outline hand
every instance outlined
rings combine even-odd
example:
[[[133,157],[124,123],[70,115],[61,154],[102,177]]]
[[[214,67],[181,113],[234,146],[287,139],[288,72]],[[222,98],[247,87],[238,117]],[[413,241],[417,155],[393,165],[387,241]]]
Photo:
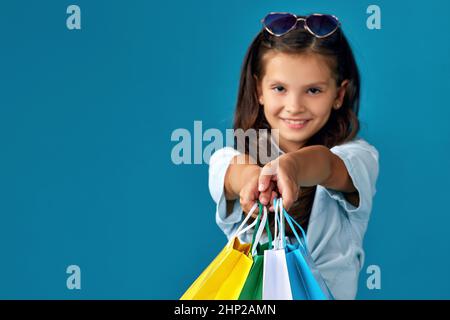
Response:
[[[251,168],[243,172],[243,178],[245,181],[239,193],[240,200],[240,204],[244,212],[248,213],[256,202],[260,198],[260,193],[258,190],[258,184],[259,178],[262,168],[257,167],[255,168]],[[272,194],[271,203],[276,194],[272,189],[276,186],[272,183],[270,183],[264,195]],[[255,218],[258,216],[259,210],[255,210],[255,211],[251,216]],[[266,198],[264,202],[260,200],[263,205],[267,205],[268,201]],[[273,207],[270,207],[269,210],[273,211]]]
[[[298,169],[296,161],[291,155],[287,153],[270,162],[264,166],[261,170],[258,181],[258,191],[261,192],[259,199],[264,205],[263,199],[267,201],[269,193],[273,195],[274,187],[278,188],[278,192],[283,199],[283,206],[287,211],[297,199],[300,192],[300,188],[297,177],[298,177]],[[273,196],[271,198],[271,203],[273,200]]]
[[[257,185],[258,183],[258,178],[262,168],[256,167],[253,168],[250,168],[243,172],[242,177],[245,180],[239,193],[240,204],[244,212],[248,213],[258,199],[259,194]],[[258,210],[254,210],[256,211],[251,215],[256,218],[258,214]]]

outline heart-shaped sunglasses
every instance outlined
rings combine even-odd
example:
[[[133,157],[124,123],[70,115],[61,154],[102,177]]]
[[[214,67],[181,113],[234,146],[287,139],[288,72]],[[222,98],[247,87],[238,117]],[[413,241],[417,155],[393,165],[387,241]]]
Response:
[[[318,38],[324,38],[329,36],[335,32],[339,28],[340,24],[338,18],[333,15],[323,14],[312,14],[305,17],[297,17],[295,14],[283,12],[272,12],[267,15],[261,21],[267,31],[274,36],[282,36],[296,28],[299,21],[303,22],[303,25],[305,29]]]

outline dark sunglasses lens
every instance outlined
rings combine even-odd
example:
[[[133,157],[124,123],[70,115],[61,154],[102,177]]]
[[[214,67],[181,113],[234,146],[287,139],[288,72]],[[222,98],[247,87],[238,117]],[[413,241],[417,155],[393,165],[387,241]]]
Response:
[[[285,33],[291,29],[296,23],[297,22],[297,18],[290,14],[277,13],[273,14],[270,14],[266,16],[264,20],[264,24],[267,28],[271,30],[271,32],[277,35],[281,35]]]
[[[306,24],[310,30],[318,36],[325,36],[331,33],[336,30],[339,24],[339,23],[333,16],[327,15],[312,15],[307,18],[306,23]]]

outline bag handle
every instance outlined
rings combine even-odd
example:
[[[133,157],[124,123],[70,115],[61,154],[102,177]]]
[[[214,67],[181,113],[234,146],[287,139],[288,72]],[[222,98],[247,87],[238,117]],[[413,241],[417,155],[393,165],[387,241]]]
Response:
[[[278,199],[274,198],[273,202],[274,212],[275,226],[274,247],[276,249],[281,249],[285,247],[285,238],[284,221],[284,217],[281,210],[282,210],[282,198]]]
[[[283,213],[283,205],[282,198],[279,198],[277,202],[278,204],[278,209],[280,217],[280,232],[279,247],[280,249],[284,249],[286,246],[285,227],[285,221]]]
[[[265,227],[266,228],[266,232],[268,237],[268,248],[270,251],[273,247],[272,239],[272,235],[270,230],[269,219],[268,219],[267,219]],[[267,217],[269,218],[269,216]]]
[[[255,226],[257,222],[257,219],[254,220],[251,224],[244,228],[244,226],[252,215],[258,206],[258,205],[259,204],[255,203],[244,219],[241,224],[230,239],[232,239],[239,236]]]
[[[283,214],[286,218],[287,221],[297,240],[302,247],[307,251],[308,251],[308,247],[307,243],[306,234],[304,230],[301,226],[295,219],[290,216],[284,208],[282,208],[283,212]],[[302,237],[299,237],[299,236],[296,230],[295,225],[301,231]]]
[[[277,234],[276,230],[276,246],[278,249],[286,247],[285,230],[284,219],[285,217],[294,234],[294,235],[301,246],[307,251],[307,245],[306,234],[304,230],[301,226],[295,219],[290,216],[283,206],[282,198],[276,199],[275,197],[274,201],[275,221],[275,229],[277,226],[277,220],[280,225],[280,229]],[[300,237],[295,227],[295,226],[300,230],[302,237]]]
[[[257,245],[260,241],[264,229],[266,229],[269,240],[269,249],[273,248],[272,247],[272,238],[268,222],[268,215],[267,208],[260,203],[259,204],[259,214],[257,219],[258,221],[255,228],[256,232],[254,232],[252,242],[252,251],[251,249],[252,256],[256,256]],[[261,217],[261,213],[263,213],[262,218]]]
[[[260,225],[262,213],[263,211],[261,205],[262,204],[258,204],[259,208],[259,213],[257,217],[257,223],[255,227],[255,229],[258,229]],[[256,233],[253,233],[252,242],[252,247],[255,242],[255,239]]]
[[[265,224],[267,220],[267,209],[260,204],[259,205],[259,213],[257,219],[257,223],[255,227],[255,231],[253,233],[251,248],[252,248],[251,251],[253,257],[256,253],[256,246],[259,242],[263,231],[265,227]]]
[[[278,211],[277,200],[275,197],[273,201],[274,215],[274,234],[273,245],[274,249],[278,249],[278,219]]]

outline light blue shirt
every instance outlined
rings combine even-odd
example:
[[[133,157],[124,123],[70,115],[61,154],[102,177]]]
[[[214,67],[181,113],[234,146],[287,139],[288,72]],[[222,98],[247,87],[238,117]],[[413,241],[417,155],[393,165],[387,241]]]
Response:
[[[363,238],[366,231],[372,207],[373,199],[376,192],[376,182],[379,170],[378,151],[371,145],[361,138],[356,139],[329,149],[342,159],[359,194],[359,206],[355,207],[346,200],[341,192],[325,188],[319,185],[317,187],[307,230],[307,242],[312,257],[323,278],[336,299],[355,299],[356,295],[359,273],[364,264]],[[209,169],[209,189],[212,197],[216,204],[216,222],[229,240],[243,219],[243,212],[238,199],[234,201],[232,213],[227,216],[224,189],[224,178],[231,159],[240,152],[230,147],[226,147],[216,151],[210,158]],[[241,241],[250,242],[253,231],[249,231],[241,237]],[[289,238],[288,242],[295,242],[294,238]]]

